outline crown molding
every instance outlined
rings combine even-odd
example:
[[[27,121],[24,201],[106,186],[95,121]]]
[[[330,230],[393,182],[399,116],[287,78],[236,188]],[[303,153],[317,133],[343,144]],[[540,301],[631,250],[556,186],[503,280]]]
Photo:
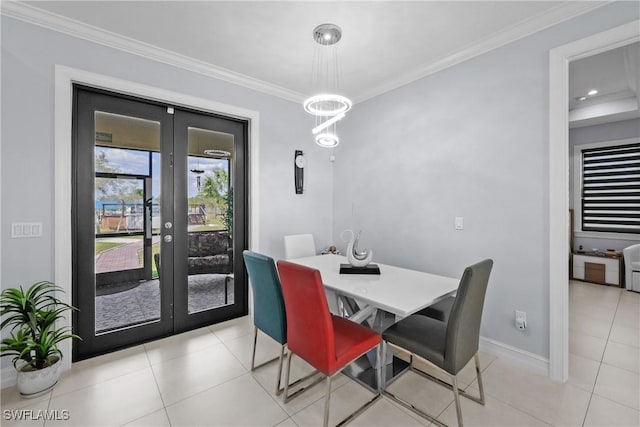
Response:
[[[297,103],[301,103],[305,98],[303,94],[239,73],[165,49],[124,36],[56,14],[20,2],[2,0],[0,14],[22,21],[65,34],[156,61],[221,80]]]
[[[505,28],[462,49],[435,62],[431,62],[410,73],[406,74],[366,92],[360,96],[354,98],[354,103],[359,103],[410,83],[470,59],[538,32],[555,25],[591,11],[611,3],[613,1],[580,1],[578,2],[566,2],[556,7]]]
[[[6,16],[79,38],[207,76],[222,80],[264,93],[298,103],[303,102],[305,95],[261,80],[130,38],[19,2],[18,1],[1,1],[1,13]],[[545,29],[610,3],[612,1],[580,1],[578,2],[566,2],[552,9],[506,28],[437,61],[429,63],[412,72],[377,86],[354,98],[354,103],[359,103],[410,83]]]

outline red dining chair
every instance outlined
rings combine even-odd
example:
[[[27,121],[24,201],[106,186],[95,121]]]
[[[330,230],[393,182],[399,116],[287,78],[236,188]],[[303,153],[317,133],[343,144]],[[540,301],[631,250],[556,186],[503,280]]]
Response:
[[[291,353],[287,363],[284,397],[286,403],[291,363],[294,354],[301,358],[327,377],[327,384],[323,426],[328,426],[331,386],[332,379],[341,372],[344,368],[364,354],[377,347],[378,356],[381,356],[381,338],[379,334],[361,325],[344,318],[333,315],[329,312],[320,271],[287,261],[277,261],[280,276],[287,320],[288,347]],[[337,425],[342,425],[354,418],[380,397],[380,393],[342,421]]]

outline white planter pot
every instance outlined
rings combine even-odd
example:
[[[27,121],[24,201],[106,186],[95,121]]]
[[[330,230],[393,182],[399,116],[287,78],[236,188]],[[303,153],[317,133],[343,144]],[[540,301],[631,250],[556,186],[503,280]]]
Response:
[[[17,387],[22,397],[31,398],[39,396],[47,392],[53,388],[59,379],[61,371],[60,370],[61,366],[60,359],[56,358],[57,360],[50,366],[46,368],[38,370],[23,370],[24,367],[18,369],[17,378]]]

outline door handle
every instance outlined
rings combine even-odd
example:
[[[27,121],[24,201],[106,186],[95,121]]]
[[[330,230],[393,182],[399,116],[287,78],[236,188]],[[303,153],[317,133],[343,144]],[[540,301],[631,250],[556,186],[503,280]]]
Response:
[[[171,243],[172,241],[172,235],[165,235],[163,239],[165,243]]]

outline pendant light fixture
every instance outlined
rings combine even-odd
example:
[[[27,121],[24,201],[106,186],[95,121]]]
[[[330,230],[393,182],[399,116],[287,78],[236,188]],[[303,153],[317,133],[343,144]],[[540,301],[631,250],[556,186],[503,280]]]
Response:
[[[315,126],[312,130],[316,143],[324,147],[335,147],[340,143],[336,130],[338,121],[345,117],[346,112],[350,110],[352,102],[344,96],[336,94],[339,84],[339,71],[336,44],[342,37],[341,28],[334,24],[321,24],[314,29],[313,38],[317,44],[314,56],[312,75],[312,83],[315,89],[319,89],[320,93],[305,100],[303,104],[305,111],[315,116]]]

